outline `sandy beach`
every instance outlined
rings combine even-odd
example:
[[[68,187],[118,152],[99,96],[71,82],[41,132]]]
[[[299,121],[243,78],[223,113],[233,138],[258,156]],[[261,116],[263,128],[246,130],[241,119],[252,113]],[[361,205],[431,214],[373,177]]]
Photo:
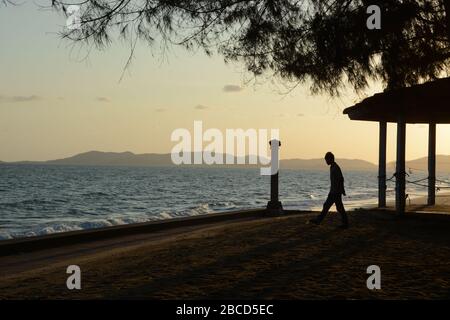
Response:
[[[300,213],[277,217],[266,217],[219,222],[197,226],[190,226],[146,234],[131,235],[81,244],[0,257],[0,298],[5,299],[235,299],[371,299],[450,299],[450,216],[443,215],[408,213],[401,217],[390,211],[364,210],[350,212],[351,229],[338,230],[340,216],[331,213],[322,226],[316,226],[306,223],[316,213]],[[82,290],[71,290],[66,289],[66,267],[74,264],[80,266],[82,273]],[[381,268],[381,290],[368,290],[366,286],[366,268],[374,264]]]

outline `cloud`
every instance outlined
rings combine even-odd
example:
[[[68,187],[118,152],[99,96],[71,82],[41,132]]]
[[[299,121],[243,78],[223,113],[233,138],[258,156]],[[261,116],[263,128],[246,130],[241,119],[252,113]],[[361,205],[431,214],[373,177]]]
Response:
[[[204,105],[198,104],[200,105],[196,105],[195,108],[195,109],[200,110],[204,110],[209,108],[209,107]]]
[[[298,112],[297,117],[303,117],[306,116],[302,113],[299,113]]]
[[[43,98],[41,97],[36,95],[22,96],[24,95],[18,96],[6,96],[0,95],[0,103],[6,102],[7,103],[13,103],[28,102],[40,100]]]
[[[162,112],[166,111],[166,109],[162,108],[158,108],[154,110],[157,112]]]
[[[238,85],[234,85],[228,84],[223,87],[223,91],[226,92],[239,92],[243,90],[243,88],[242,87]]]
[[[97,97],[96,100],[100,102],[102,102],[109,103],[110,101],[110,99],[106,97]]]

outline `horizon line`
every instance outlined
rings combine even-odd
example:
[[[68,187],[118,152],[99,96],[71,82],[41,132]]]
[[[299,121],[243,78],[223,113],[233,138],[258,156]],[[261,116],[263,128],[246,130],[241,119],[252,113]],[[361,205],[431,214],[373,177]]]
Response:
[[[93,150],[89,150],[89,151],[77,153],[64,157],[60,158],[43,160],[20,160],[4,161],[0,159],[0,162],[7,163],[33,162],[45,162],[68,159],[76,156],[85,154],[90,153],[101,153],[124,154],[129,154],[137,156],[142,155],[170,155],[173,153],[169,152],[162,153],[152,152],[137,153],[130,151],[107,151]],[[377,162],[360,158],[356,158],[336,157],[337,160],[353,160],[364,161],[377,166]],[[297,157],[293,158],[281,158],[280,161],[295,160],[322,160],[322,157],[312,158],[302,158]],[[406,161],[411,161],[428,158],[428,155],[424,155],[426,156],[410,159],[406,159]],[[248,154],[242,156],[232,156],[235,158],[249,157],[252,156],[258,157],[258,155]],[[441,156],[450,156],[450,154],[436,154],[436,157]],[[386,163],[395,162],[397,161],[394,159],[392,160],[387,160]],[[190,151],[190,153],[202,153],[205,151],[198,151],[196,152]],[[218,153],[225,156],[230,154],[224,153]]]

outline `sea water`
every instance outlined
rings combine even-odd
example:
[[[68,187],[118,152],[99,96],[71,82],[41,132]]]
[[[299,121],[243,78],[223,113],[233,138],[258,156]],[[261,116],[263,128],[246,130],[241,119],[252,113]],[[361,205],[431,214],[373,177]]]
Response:
[[[0,239],[7,239],[40,235],[66,231],[87,229],[108,226],[230,211],[239,209],[264,208],[270,196],[270,176],[261,176],[257,168],[159,167],[104,167],[25,165],[0,165]],[[329,188],[329,171],[289,170],[280,169],[280,199],[286,209],[316,210],[320,208],[327,195]],[[343,201],[348,210],[375,205],[377,201],[377,172],[349,171],[343,169],[347,194]],[[426,189],[408,185],[408,191],[416,195],[425,194]],[[393,184],[388,184],[388,199],[393,197]]]

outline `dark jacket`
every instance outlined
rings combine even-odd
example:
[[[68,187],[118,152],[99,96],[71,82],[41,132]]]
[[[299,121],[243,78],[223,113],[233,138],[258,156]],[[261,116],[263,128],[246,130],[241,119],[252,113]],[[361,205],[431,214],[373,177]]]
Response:
[[[341,169],[335,162],[330,165],[330,180],[331,184],[330,189],[330,194],[341,194],[346,195],[344,185],[344,178]]]

